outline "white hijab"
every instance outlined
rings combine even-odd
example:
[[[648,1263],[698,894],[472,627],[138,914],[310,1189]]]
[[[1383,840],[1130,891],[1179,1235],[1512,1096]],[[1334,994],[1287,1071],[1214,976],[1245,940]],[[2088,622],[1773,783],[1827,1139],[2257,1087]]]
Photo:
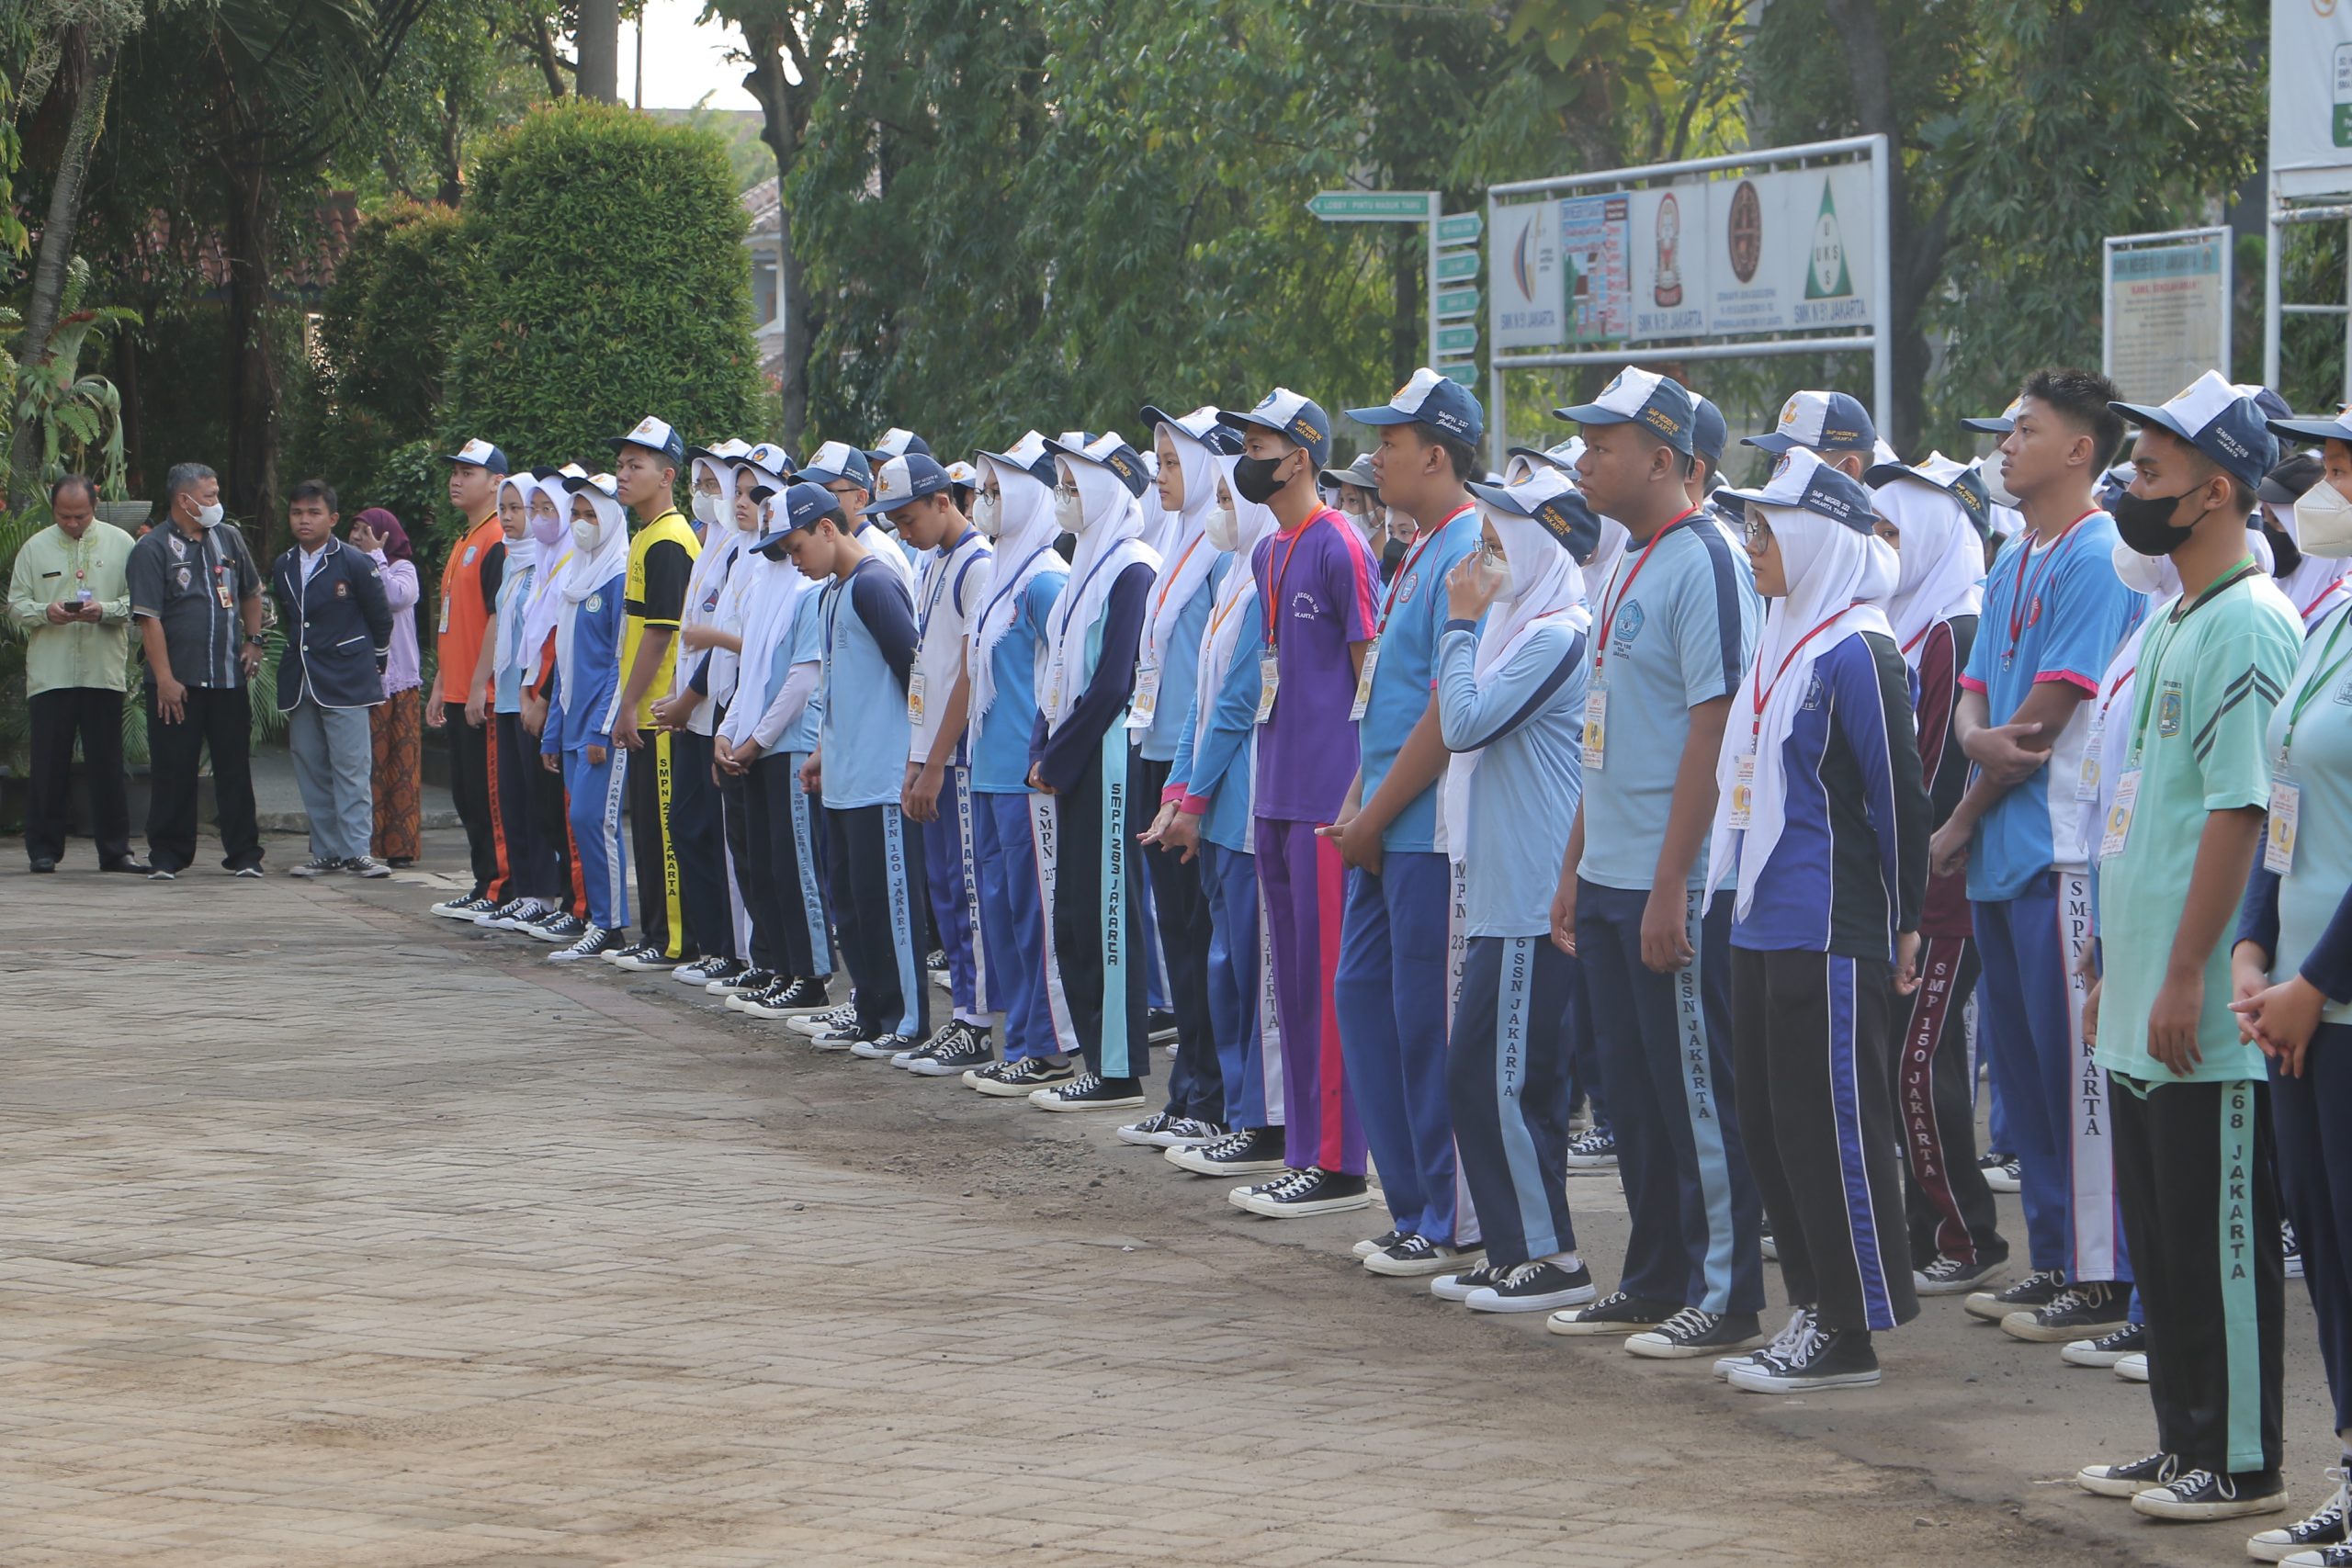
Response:
[[[2306,552],[2292,571],[2275,581],[2301,615],[2311,605],[2311,614],[2304,618],[2307,629],[2313,628],[2335,608],[2336,590],[2352,570],[2352,561],[2342,558],[2312,556]],[[2279,505],[2265,502],[2260,511],[2300,546],[2299,529],[2292,504]],[[2275,572],[2275,559],[2270,558],[2267,538],[2261,550],[2266,570]],[[2260,535],[2258,526],[2251,532]]]
[[[1051,621],[1051,649],[1046,677],[1039,694],[1041,710],[1047,715],[1048,734],[1060,727],[1086,682],[1080,672],[1085,643],[1104,609],[1113,586],[1129,566],[1140,561],[1157,570],[1160,560],[1141,539],[1144,522],[1137,497],[1108,468],[1100,463],[1056,456],[1057,472],[1067,470],[1080,495],[1080,516],[1069,586],[1057,604]]]
[[[1234,500],[1235,525],[1231,563],[1216,597],[1201,644],[1194,745],[1196,750],[1206,744],[1216,695],[1220,693],[1238,656],[1246,607],[1258,597],[1252,561],[1257,544],[1279,530],[1279,520],[1269,507],[1241,499],[1230,478],[1240,455],[1211,454],[1211,477],[1205,488],[1215,513],[1216,480],[1221,477]]]
[[[1894,636],[1883,606],[1900,572],[1894,551],[1868,533],[1806,510],[1750,502],[1772,529],[1786,571],[1789,592],[1772,610],[1724,729],[1716,772],[1719,792],[1710,848],[1707,885],[1710,894],[1736,860],[1738,874],[1734,915],[1744,916],[1751,905],[1757,876],[1768,863],[1783,828],[1786,795],[1781,751],[1811,684],[1814,663],[1849,638],[1867,631]],[[1730,827],[1739,759],[1753,750],[1756,759],[1749,792],[1749,826],[1744,830]],[[1769,687],[1759,729],[1754,701],[1760,684]]]
[[[1158,427],[1170,433],[1182,473],[1184,502],[1155,549],[1170,566],[1150,596],[1144,630],[1142,662],[1156,666],[1165,663],[1170,641],[1187,607],[1206,582],[1216,553],[1204,539],[1206,521],[1216,508],[1216,456],[1207,446],[1171,423]],[[1156,502],[1156,491],[1147,491],[1147,499]]]
[[[1001,497],[998,534],[992,545],[997,571],[972,637],[969,652],[970,710],[975,721],[988,713],[995,699],[992,652],[1017,620],[1028,584],[1039,572],[1060,568],[1061,561],[1050,552],[1060,532],[1054,519],[1052,490],[1032,471],[982,454],[981,468],[997,475]],[[1035,431],[1026,433],[1017,448],[1026,446]]]
[[[540,536],[536,525],[529,525],[526,542],[537,552],[536,570],[528,595],[522,605],[522,668],[525,683],[536,684],[540,673],[540,658],[549,634],[555,630],[560,600],[556,589],[572,550],[568,514],[569,497],[561,487],[526,474],[521,480],[527,519],[534,501],[544,496],[554,508],[557,525],[552,541]]]
[[[558,668],[565,702],[574,701],[580,687],[575,658],[576,627],[582,603],[627,573],[629,547],[626,512],[616,499],[591,486],[577,492],[587,497],[601,525],[596,548],[592,554],[573,546],[559,581],[560,606],[556,630]],[[568,492],[562,510],[569,519],[571,497]]]
[[[1928,630],[1939,622],[1982,613],[1983,543],[1965,510],[1951,493],[1922,479],[1896,478],[1871,491],[1876,513],[1895,527],[1901,539],[1897,581],[1885,610],[1897,645],[1910,668],[1917,670]]]

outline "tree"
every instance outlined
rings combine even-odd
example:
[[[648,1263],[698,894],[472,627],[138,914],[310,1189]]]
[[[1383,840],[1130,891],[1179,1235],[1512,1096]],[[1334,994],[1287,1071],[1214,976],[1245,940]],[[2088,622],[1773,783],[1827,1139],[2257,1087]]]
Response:
[[[577,30],[578,80],[580,95],[595,101],[613,103],[618,100],[618,38],[621,17],[620,0],[577,0]]]

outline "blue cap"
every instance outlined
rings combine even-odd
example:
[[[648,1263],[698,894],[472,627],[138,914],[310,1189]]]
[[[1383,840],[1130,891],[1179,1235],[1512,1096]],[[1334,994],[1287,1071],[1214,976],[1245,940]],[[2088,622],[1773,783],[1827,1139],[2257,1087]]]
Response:
[[[826,515],[840,509],[838,498],[821,485],[799,480],[783,491],[784,506],[769,517],[769,526],[753,544],[753,549],[765,549],[779,542],[791,532],[810,530]],[[771,486],[756,486],[751,492],[754,500],[763,500],[776,492]]]
[[[1219,455],[1238,455],[1242,449],[1238,432],[1220,422],[1217,411],[1210,406],[1200,407],[1180,417],[1170,413],[1158,406],[1147,404],[1139,412],[1143,426],[1156,434],[1159,426],[1166,424]]]
[[[876,471],[891,457],[910,455],[934,456],[933,449],[922,436],[901,427],[892,427],[886,431],[875,448],[867,449],[866,453],[871,468]]]
[[[917,498],[948,491],[954,482],[937,460],[927,454],[912,453],[886,460],[877,475],[874,501],[864,509],[864,516],[872,516],[896,511]]]
[[[1566,475],[1558,468],[1541,467],[1515,487],[1472,481],[1466,488],[1480,500],[1500,511],[1532,519],[1557,539],[1579,565],[1589,563],[1599,545],[1601,523]]]
[[[1821,459],[1810,447],[1793,446],[1781,454],[1765,486],[1752,491],[1720,490],[1716,498],[1746,507],[1754,504],[1812,512],[1866,534],[1872,530],[1873,512],[1870,496],[1860,483]]]
[[[501,475],[510,473],[507,457],[499,446],[477,438],[467,440],[457,453],[446,455],[444,460],[453,463],[479,467]]]
[[[2210,370],[2162,405],[2143,405],[2116,401],[2109,406],[2134,424],[2162,429],[2190,445],[2249,488],[2258,487],[2277,459],[2277,446],[2270,424],[2248,392]]]
[[[1555,417],[1585,426],[1627,423],[1639,424],[1680,454],[1690,456],[1695,453],[1696,407],[1691,394],[1679,383],[1650,371],[1629,366],[1619,372],[1593,402],[1554,409]]]
[[[873,483],[873,473],[865,451],[840,442],[827,442],[813,454],[799,476],[821,486],[846,479],[869,491]]]
[[[1845,393],[1802,389],[1785,400],[1775,429],[1761,435],[1743,438],[1745,443],[1779,455],[1800,446],[1817,452],[1874,454],[1877,435],[1870,416],[1858,400]]]
[[[642,447],[666,458],[673,467],[682,468],[685,466],[686,451],[682,436],[665,421],[648,415],[624,435],[608,438],[606,444],[616,450],[630,446]]]
[[[2000,414],[1996,416],[1963,418],[1959,423],[1966,428],[1984,433],[2007,435],[2012,431],[2022,406],[2023,397],[2014,398]]]
[[[1023,433],[1021,438],[1002,452],[982,450],[978,454],[980,457],[994,462],[1008,470],[1026,473],[1049,489],[1054,487],[1056,479],[1052,456],[1042,434],[1033,429]]]
[[[1295,442],[1307,451],[1311,464],[1318,469],[1329,462],[1331,435],[1330,420],[1318,404],[1288,389],[1277,387],[1248,412],[1219,410],[1218,421],[1230,427],[1251,426],[1271,431]]]
[[[1078,441],[1080,433],[1073,432],[1043,443],[1047,453],[1106,468],[1134,495],[1139,497],[1150,479],[1140,455],[1114,431]]]
[[[1718,407],[1707,397],[1693,392],[1693,452],[1713,468],[1720,466],[1722,454],[1728,441],[1728,422]]]
[[[1438,434],[1475,446],[1482,439],[1485,430],[1482,406],[1467,389],[1422,366],[1396,391],[1386,405],[1374,408],[1346,410],[1347,415],[1361,423],[1375,427],[1419,423]]]
[[[1961,504],[1982,537],[1990,532],[1990,511],[1988,492],[1981,474],[1974,464],[1962,464],[1936,451],[1920,463],[1880,462],[1866,469],[1864,482],[1873,490],[1903,479],[1914,479],[1948,492]]]

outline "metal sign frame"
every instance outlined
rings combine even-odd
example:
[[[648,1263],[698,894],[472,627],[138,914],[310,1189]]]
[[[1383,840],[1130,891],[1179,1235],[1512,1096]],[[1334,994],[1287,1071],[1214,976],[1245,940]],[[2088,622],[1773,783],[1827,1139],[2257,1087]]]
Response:
[[[2283,316],[2288,315],[2330,315],[2346,319],[2345,362],[2341,398],[2352,404],[2352,276],[2347,276],[2346,302],[2288,302],[2282,299],[2283,279],[2281,252],[2285,230],[2291,225],[2352,220],[2352,191],[2301,201],[2280,196],[2274,175],[2267,220],[2263,365],[2262,384],[2276,388],[2279,382]]]
[[[1443,373],[1466,375],[1475,386],[1476,365],[1447,364],[1440,340],[1475,312],[1442,310],[1441,298],[1447,290],[1476,289],[1476,280],[1483,267],[1483,235],[1487,218],[1480,212],[1444,214],[1442,193],[1436,191],[1385,191],[1340,189],[1319,192],[1306,204],[1310,214],[1325,223],[1390,222],[1423,224],[1425,229],[1427,318],[1425,338],[1429,364]],[[1441,276],[1449,262],[1465,255],[1474,265],[1459,278]],[[1462,220],[1470,220],[1465,232]]]
[[[1893,299],[1887,138],[1873,134],[1702,158],[1492,186],[1488,189],[1487,234],[1493,236],[1505,198],[1623,189],[1677,175],[1792,164],[1860,153],[1871,167],[1873,201],[1871,284],[1872,318],[1870,331],[1821,336],[1718,337],[1678,344],[1630,344],[1605,349],[1553,350],[1510,354],[1489,349],[1490,462],[1502,468],[1510,442],[1506,428],[1505,375],[1507,371],[1602,364],[1620,365],[1837,352],[1870,352],[1873,359],[1873,413],[1882,429],[1891,428],[1893,416],[1893,365],[1888,317]]]
[[[2234,327],[2233,311],[2234,279],[2232,231],[2224,224],[2104,237],[2102,256],[2101,373],[2113,378],[2114,318],[2113,261],[2117,251],[2208,241],[2218,243],[2222,299],[2221,330],[2222,364],[2218,367],[2226,380],[2233,378],[2231,358]]]

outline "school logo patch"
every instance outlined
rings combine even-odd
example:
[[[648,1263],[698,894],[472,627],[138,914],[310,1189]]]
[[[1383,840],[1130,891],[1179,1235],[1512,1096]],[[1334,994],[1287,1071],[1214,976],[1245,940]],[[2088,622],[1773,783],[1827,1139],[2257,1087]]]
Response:
[[[2030,627],[2038,624],[2042,613],[2042,601],[2041,595],[2037,594],[2030,599],[2025,624]]]
[[[1801,706],[1804,711],[1817,711],[1825,696],[1824,683],[1818,671],[1809,672],[1808,683]]]
[[[2338,686],[2333,700],[2338,705],[2352,706],[2352,676],[2347,676]]]
[[[1396,604],[1398,608],[1409,605],[1418,591],[1419,573],[1416,570],[1408,573],[1397,591]]]
[[[1319,615],[1319,604],[1310,593],[1302,591],[1294,594],[1291,604],[1291,613],[1295,619],[1311,620]]]
[[[1612,651],[1623,652],[1628,649],[1645,625],[1645,617],[1641,604],[1637,601],[1624,604],[1614,616],[1611,628]]]
[[[461,563],[463,565],[471,565],[475,559],[478,552],[478,547],[469,546],[465,550]]]
[[[2183,708],[2182,694],[2177,684],[2168,683],[2160,695],[2158,705],[2158,733],[2161,738],[2174,738],[2180,733]]]
[[[591,615],[601,611],[602,601],[600,592],[592,592],[585,602],[585,608]]]
[[[191,587],[192,578],[191,569],[184,565],[177,569],[175,575],[178,588],[184,591]]]
[[[334,595],[338,598],[345,598],[348,596],[348,583],[339,579],[334,585]]]
[[[187,557],[187,551],[185,540],[178,533],[175,532],[167,536],[168,545],[175,560],[184,560]]]

